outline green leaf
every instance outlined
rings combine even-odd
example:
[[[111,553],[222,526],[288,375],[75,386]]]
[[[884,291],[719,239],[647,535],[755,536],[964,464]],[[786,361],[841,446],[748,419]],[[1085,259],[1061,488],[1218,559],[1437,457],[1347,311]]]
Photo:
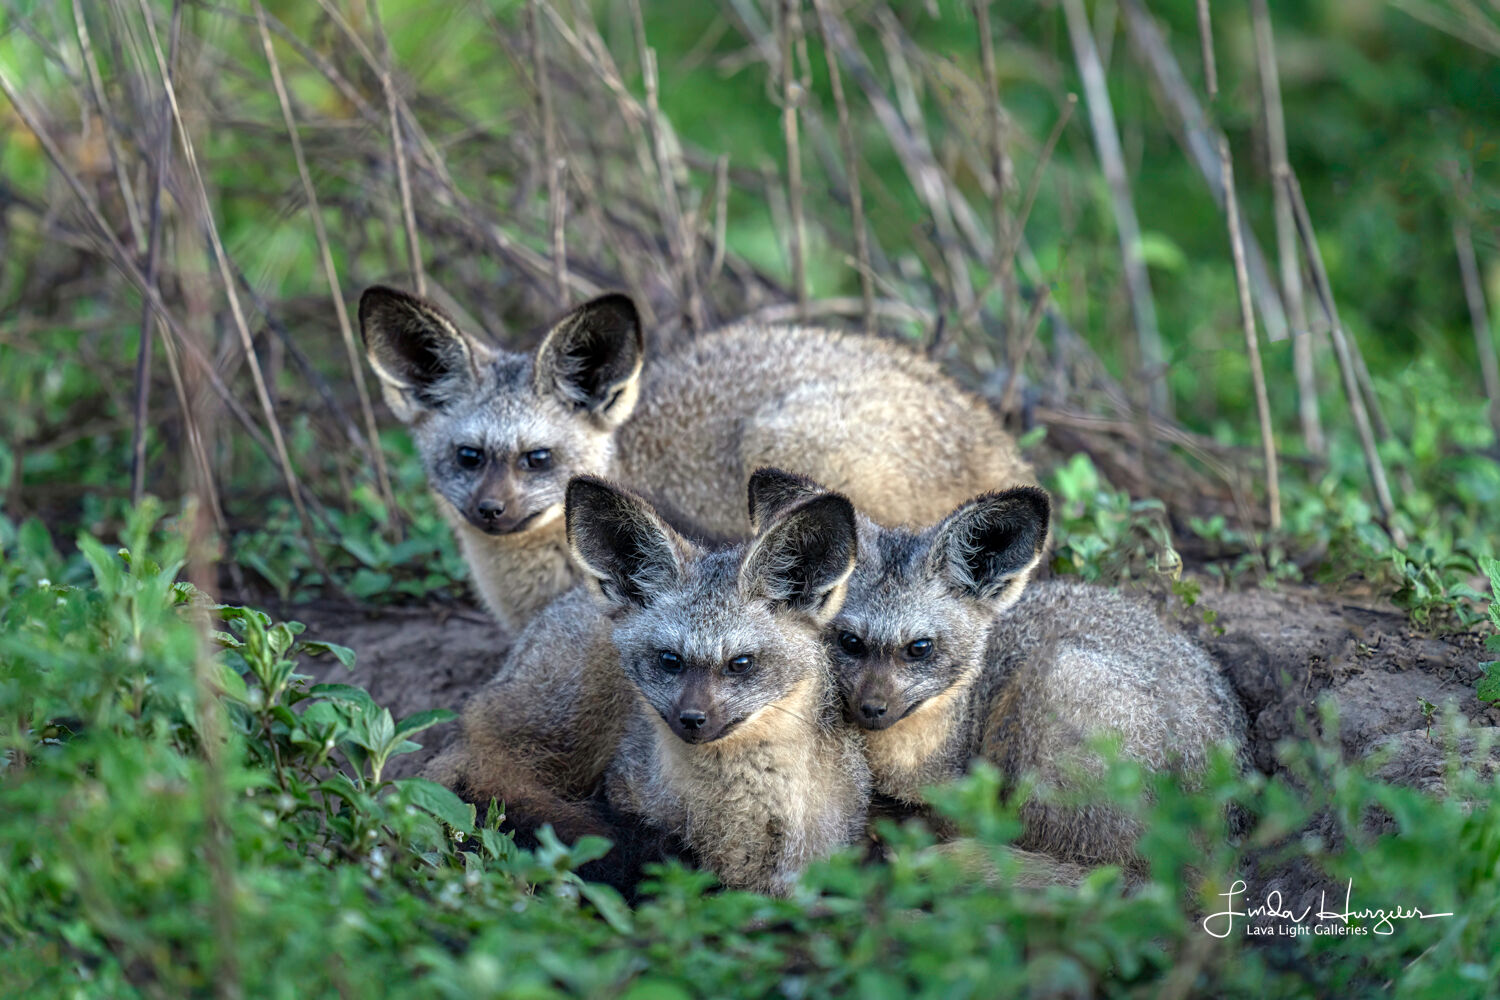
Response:
[[[365,709],[375,710],[376,706],[372,698],[367,691],[356,686],[338,683],[326,683],[315,685],[310,689],[310,693],[316,696],[321,696],[333,700],[351,703]]]
[[[228,664],[221,662],[217,664],[219,673],[218,682],[225,696],[241,703],[246,703],[248,699],[248,692],[246,684],[242,676]]]
[[[620,934],[627,935],[633,933],[633,923],[630,909],[618,891],[609,886],[590,882],[581,882],[578,886],[579,893],[592,904],[594,908],[610,927]]]
[[[352,669],[356,660],[356,653],[348,647],[335,643],[309,640],[300,642],[297,647],[298,651],[314,655],[325,653],[330,653],[344,666]]]
[[[1486,673],[1477,686],[1476,695],[1480,701],[1492,703],[1500,702],[1500,661],[1494,661],[1480,665]]]
[[[476,813],[474,805],[465,802],[449,789],[433,781],[417,777],[400,779],[394,782],[408,802],[424,810],[452,828],[467,834],[473,834]]]
[[[447,709],[433,709],[415,713],[401,720],[395,729],[395,735],[399,737],[405,737],[421,731],[434,725],[453,720],[457,718],[457,713]]]

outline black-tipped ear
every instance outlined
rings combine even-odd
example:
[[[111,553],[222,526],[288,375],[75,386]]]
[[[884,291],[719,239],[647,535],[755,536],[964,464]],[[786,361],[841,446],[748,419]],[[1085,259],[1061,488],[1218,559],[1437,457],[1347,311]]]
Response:
[[[644,343],[638,311],[629,296],[612,293],[593,300],[575,309],[555,325],[538,349],[535,366],[535,386],[539,393],[554,395],[566,405],[583,410],[611,427],[624,421],[634,408],[638,380],[644,353]]]
[[[932,548],[935,567],[960,593],[983,599],[1014,598],[1044,549],[1050,517],[1050,499],[1043,489],[1027,486],[984,495],[967,502],[937,527]]]
[[[671,530],[645,501],[600,479],[585,476],[572,478],[567,486],[565,514],[567,536],[574,560],[593,579],[605,600],[618,607],[646,607],[657,592],[680,582],[684,576],[682,554],[687,544]]]
[[[847,579],[854,568],[857,550],[857,535],[854,508],[848,499],[837,493],[823,493],[771,518],[744,558],[740,572],[740,589],[745,595],[763,598],[809,615],[820,622],[828,621],[842,606]]]
[[[827,488],[807,477],[788,472],[778,468],[765,467],[755,470],[748,482],[748,496],[750,524],[753,532],[759,533],[768,522],[779,514],[798,504],[831,491]]]
[[[363,293],[359,306],[359,321],[369,363],[387,390],[387,398],[402,419],[409,419],[415,409],[440,409],[451,399],[473,387],[476,358],[488,351],[466,338],[439,308],[417,297],[385,286],[372,286]]]

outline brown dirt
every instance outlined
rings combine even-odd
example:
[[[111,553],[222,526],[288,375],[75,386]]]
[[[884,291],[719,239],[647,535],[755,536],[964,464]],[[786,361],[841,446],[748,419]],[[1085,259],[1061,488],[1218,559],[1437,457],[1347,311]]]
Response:
[[[1301,586],[1210,592],[1205,580],[1205,591],[1194,609],[1177,604],[1165,611],[1208,649],[1226,672],[1247,710],[1254,764],[1267,773],[1276,767],[1275,744],[1286,738],[1321,733],[1316,705],[1330,695],[1338,708],[1340,740],[1350,757],[1362,757],[1380,740],[1418,732],[1424,739],[1395,739],[1414,770],[1427,746],[1421,699],[1438,707],[1438,719],[1450,703],[1475,726],[1500,726],[1500,708],[1482,706],[1473,695],[1484,653],[1477,635],[1435,636],[1415,631],[1402,611],[1357,597]],[[343,643],[359,654],[353,672],[324,657],[304,666],[320,680],[361,685],[398,717],[435,706],[458,710],[466,696],[496,672],[511,638],[479,610],[399,608],[351,612],[326,604],[287,609],[285,616],[306,622],[309,637]],[[449,723],[423,733],[424,751],[397,760],[394,774],[410,774],[452,738],[457,725]],[[1218,612],[1213,625],[1203,623],[1204,610]]]
[[[1435,719],[1440,721],[1450,704],[1475,726],[1500,726],[1500,708],[1480,704],[1474,694],[1485,658],[1480,638],[1474,634],[1439,636],[1418,632],[1398,608],[1311,587],[1282,585],[1275,590],[1254,589],[1204,594],[1195,608],[1175,610],[1175,618],[1210,651],[1229,677],[1249,716],[1251,749],[1257,768],[1269,772],[1276,768],[1275,744],[1288,737],[1323,735],[1317,704],[1327,696],[1337,707],[1339,740],[1349,757],[1363,757],[1382,738],[1427,728],[1421,701],[1436,706]],[[1203,610],[1218,612],[1213,625],[1203,623]]]

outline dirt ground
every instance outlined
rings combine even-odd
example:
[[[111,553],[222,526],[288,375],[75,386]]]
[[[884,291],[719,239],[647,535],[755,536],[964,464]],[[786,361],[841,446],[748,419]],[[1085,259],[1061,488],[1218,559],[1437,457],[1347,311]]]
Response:
[[[1305,586],[1214,592],[1206,579],[1197,608],[1169,607],[1164,611],[1206,647],[1229,676],[1247,711],[1253,760],[1264,772],[1276,769],[1275,745],[1286,737],[1312,734],[1318,727],[1317,701],[1328,694],[1338,706],[1341,742],[1351,758],[1365,755],[1377,744],[1393,742],[1400,747],[1392,772],[1417,775],[1440,759],[1436,745],[1427,740],[1422,700],[1438,707],[1437,718],[1451,702],[1474,726],[1500,726],[1500,708],[1482,706],[1473,695],[1484,655],[1478,635],[1436,636],[1416,632],[1400,609]],[[397,716],[432,707],[460,708],[465,697],[497,670],[511,639],[479,609],[453,610],[398,608],[354,612],[315,605],[289,609],[285,615],[307,623],[309,637],[342,643],[356,650],[358,658],[352,673],[326,657],[305,665],[321,680],[360,684]],[[396,776],[413,773],[452,738],[457,726],[451,723],[423,733],[424,751],[394,761]],[[1203,623],[1203,610],[1218,612],[1213,626]]]

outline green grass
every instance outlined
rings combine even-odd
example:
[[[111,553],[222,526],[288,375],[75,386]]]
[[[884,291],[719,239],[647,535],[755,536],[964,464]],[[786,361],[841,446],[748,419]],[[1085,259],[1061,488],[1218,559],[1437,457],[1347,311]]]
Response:
[[[993,889],[940,853],[920,826],[881,828],[894,859],[867,864],[850,851],[815,867],[789,901],[711,890],[712,877],[665,866],[633,908],[610,889],[581,882],[572,870],[607,847],[598,840],[520,851],[496,823],[428,781],[383,778],[383,765],[444,713],[395,720],[354,687],[308,684],[297,668],[307,655],[353,656],[249,609],[212,606],[178,577],[186,549],[179,529],[138,512],[120,550],[80,538],[86,575],[38,559],[35,531],[27,544],[10,534],[1,564],[7,597],[0,623],[0,944],[0,993],[31,996],[352,995],[431,996],[990,996],[998,985],[1035,995],[1156,996],[1180,975],[1195,995],[1276,997],[1366,993],[1390,980],[1398,997],[1490,996],[1500,968],[1492,943],[1500,928],[1500,783],[1453,768],[1446,799],[1382,784],[1341,761],[1336,741],[1283,748],[1289,778],[1243,777],[1219,759],[1197,793],[1120,762],[1093,793],[1143,817],[1150,879],[1127,892],[1117,870],[1103,868],[1077,889]],[[1353,878],[1355,907],[1401,905],[1456,917],[1398,923],[1390,935],[1294,940],[1276,954],[1250,946],[1243,933],[1213,939],[1201,927],[1236,877],[1258,885],[1251,854],[1276,863],[1305,857],[1338,882]],[[1015,799],[1002,806],[997,772],[987,768],[935,794],[935,805],[1006,875],[1004,845],[1020,831]],[[1232,802],[1255,819],[1251,833],[1231,841],[1224,808]],[[1372,806],[1391,816],[1397,833],[1374,836],[1362,824]],[[219,623],[207,651],[197,620]],[[1321,814],[1320,837],[1296,835]]]

